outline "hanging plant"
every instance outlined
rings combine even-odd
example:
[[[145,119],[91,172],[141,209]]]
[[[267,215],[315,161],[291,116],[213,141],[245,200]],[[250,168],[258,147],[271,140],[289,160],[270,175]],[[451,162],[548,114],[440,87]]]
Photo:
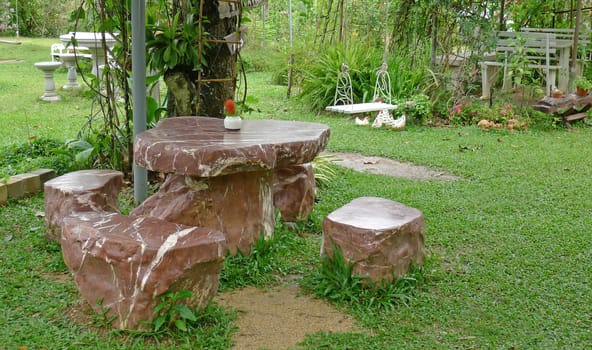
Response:
[[[146,44],[148,51],[148,63],[149,68],[156,72],[165,72],[169,70],[173,70],[179,67],[189,67],[194,70],[199,70],[201,66],[207,64],[203,57],[199,57],[198,50],[199,41],[207,37],[207,32],[203,31],[195,21],[195,15],[191,14],[187,15],[184,21],[180,22],[180,13],[176,13],[171,22],[156,19],[154,15],[148,16],[148,20],[146,38],[147,36]]]

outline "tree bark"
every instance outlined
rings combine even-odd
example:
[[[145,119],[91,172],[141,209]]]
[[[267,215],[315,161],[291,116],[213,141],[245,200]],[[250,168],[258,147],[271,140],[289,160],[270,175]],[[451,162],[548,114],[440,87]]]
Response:
[[[206,79],[227,79],[231,78],[233,80],[217,82],[202,82],[200,89],[199,104],[198,114],[214,117],[224,117],[223,102],[228,98],[234,98],[237,72],[236,71],[237,56],[231,54],[226,43],[210,43],[210,47],[205,49],[205,58],[207,65],[203,67],[202,76]],[[234,17],[219,19],[218,1],[212,1],[204,0],[204,14],[210,21],[204,25],[206,31],[214,38],[221,38],[236,31],[238,17]]]
[[[164,75],[164,81],[167,86],[168,96],[167,105],[167,109],[169,117],[197,115],[195,106],[195,95],[196,91],[195,80],[196,75],[186,71],[176,70],[166,71]]]
[[[208,19],[204,22],[204,29],[209,35],[202,38],[206,40],[203,55],[206,63],[201,66],[201,83],[198,88],[198,74],[194,67],[179,67],[171,71],[167,71],[164,78],[168,91],[168,100],[167,109],[170,116],[197,115],[215,117],[224,117],[223,103],[228,97],[233,97],[236,83],[236,68],[237,56],[230,53],[226,43],[208,42],[207,39],[221,39],[227,35],[236,31],[238,17],[220,18],[218,6],[219,1],[202,0],[203,4],[203,16]],[[175,0],[176,10],[184,14],[188,11],[187,0]],[[194,10],[199,11],[199,1]],[[199,43],[194,49],[198,50]],[[196,95],[199,89],[199,96]]]

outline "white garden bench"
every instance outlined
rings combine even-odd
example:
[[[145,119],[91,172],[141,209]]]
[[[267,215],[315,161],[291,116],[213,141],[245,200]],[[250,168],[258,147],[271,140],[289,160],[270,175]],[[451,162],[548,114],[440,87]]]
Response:
[[[552,87],[557,86],[556,81],[557,73],[561,67],[558,54],[558,45],[555,34],[549,33],[519,32],[511,32],[501,31],[496,34],[497,37],[495,54],[490,55],[491,59],[480,62],[482,69],[482,98],[489,98],[490,96],[492,83],[496,77],[500,67],[503,68],[503,81],[502,90],[507,90],[511,88],[511,78],[510,69],[516,68],[539,69],[543,71],[546,82],[546,94],[549,95]]]
[[[481,62],[482,70],[482,87],[483,93],[482,98],[489,98],[492,84],[500,68],[503,67],[503,83],[502,90],[510,89],[511,77],[508,70],[513,67],[515,59],[525,59],[525,64],[521,67],[532,69],[539,69],[543,70],[546,82],[546,92],[548,96],[552,87],[556,87],[565,92],[568,88],[570,51],[573,44],[574,29],[530,28],[522,28],[520,32],[501,31],[496,33],[496,52],[485,56],[491,57]],[[580,32],[578,43],[579,48],[590,43],[589,32]]]

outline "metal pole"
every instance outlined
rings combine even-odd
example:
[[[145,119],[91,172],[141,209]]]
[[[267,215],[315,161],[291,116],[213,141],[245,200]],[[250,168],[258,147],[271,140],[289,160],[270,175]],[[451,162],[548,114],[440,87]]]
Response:
[[[293,28],[292,11],[292,2],[293,1],[289,0],[289,39],[290,47],[292,47],[293,39],[293,31],[292,26]]]
[[[134,138],[139,133],[146,130],[146,75],[145,20],[145,0],[132,0],[132,77],[133,83],[132,87],[133,109]],[[145,200],[147,196],[147,171],[139,167],[134,164],[133,168],[134,186],[134,198],[136,205]]]
[[[18,7],[18,0],[16,0],[15,4],[16,10],[15,8],[16,16],[16,38],[19,38],[19,24]]]

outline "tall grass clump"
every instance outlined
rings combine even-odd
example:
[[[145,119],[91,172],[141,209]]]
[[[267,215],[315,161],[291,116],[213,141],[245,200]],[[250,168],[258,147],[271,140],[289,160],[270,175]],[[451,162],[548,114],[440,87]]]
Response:
[[[320,267],[304,278],[302,285],[304,289],[310,292],[317,297],[324,298],[339,305],[345,305],[356,309],[393,310],[395,306],[400,303],[405,304],[411,300],[415,291],[425,283],[423,268],[412,264],[409,273],[398,277],[391,281],[384,280],[380,283],[375,283],[366,276],[354,274],[354,263],[346,260],[340,247],[334,245],[334,251],[333,256],[323,255]]]
[[[317,54],[304,64],[297,68],[303,72],[302,91],[298,98],[313,111],[321,111],[327,106],[333,104],[337,78],[344,60],[342,47],[332,47],[323,52]],[[374,86],[373,77],[373,73],[380,64],[380,54],[376,51],[361,45],[350,45],[347,49],[345,64],[347,64],[349,73],[352,81],[353,98],[354,102],[358,103],[363,101],[368,102],[372,98]]]
[[[300,100],[314,111],[321,111],[327,106],[333,104],[338,75],[344,62],[342,47],[332,47],[314,56],[298,69],[303,74],[302,89],[300,96]],[[360,44],[352,44],[347,49],[345,62],[348,67],[348,71],[351,77],[354,103],[370,102],[373,98],[376,79],[376,72],[383,62],[383,51],[379,49],[370,49]],[[429,71],[425,69],[411,69],[408,54],[389,54],[387,60],[388,70],[391,81],[392,99],[408,99],[415,95],[422,93],[431,83]]]

